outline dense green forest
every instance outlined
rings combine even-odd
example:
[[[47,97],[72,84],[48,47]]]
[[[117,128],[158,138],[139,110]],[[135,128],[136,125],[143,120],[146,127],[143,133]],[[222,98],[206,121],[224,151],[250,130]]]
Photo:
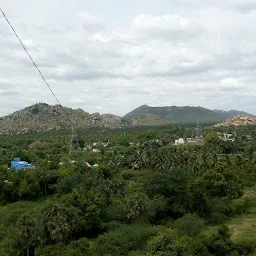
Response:
[[[7,136],[0,136],[0,256],[28,255],[45,256],[54,256],[58,255],[69,256],[95,255],[104,256],[126,255],[133,256],[143,255],[150,256],[205,256],[212,255],[221,256],[256,255],[256,130],[254,126],[217,128],[205,126],[200,129],[194,124],[157,127],[121,129],[111,130],[91,129],[77,131],[80,146],[83,150],[75,150],[70,154],[70,131],[64,131]],[[36,168],[17,171],[10,168],[10,163],[16,156],[33,164]],[[173,145],[176,138],[198,137],[199,141],[182,145]],[[231,133],[234,139],[225,141],[217,136],[226,133]]]

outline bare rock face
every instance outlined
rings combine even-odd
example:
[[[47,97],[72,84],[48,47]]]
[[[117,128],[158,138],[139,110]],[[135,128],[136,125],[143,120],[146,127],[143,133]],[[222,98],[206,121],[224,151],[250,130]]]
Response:
[[[41,132],[53,130],[57,130],[70,128],[70,121],[69,123],[68,118],[71,120],[75,127],[79,129],[94,127],[105,128],[121,128],[130,125],[120,117],[108,114],[104,115],[100,115],[99,113],[90,114],[86,112],[81,109],[73,109],[64,107],[64,112],[60,105],[53,106],[43,103],[39,103],[32,106],[26,108],[4,117],[0,117],[0,134],[23,134],[33,132]]]
[[[240,115],[235,117],[234,117],[230,119],[224,121],[224,122],[216,124],[215,127],[224,126],[243,126],[252,125],[256,125],[256,116],[250,115]]]

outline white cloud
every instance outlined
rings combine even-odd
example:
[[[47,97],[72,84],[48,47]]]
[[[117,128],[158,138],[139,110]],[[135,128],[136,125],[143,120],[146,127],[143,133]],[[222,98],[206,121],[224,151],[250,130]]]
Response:
[[[254,0],[231,0],[231,2],[236,9],[241,11],[243,12],[247,12],[252,11],[256,9],[256,1]]]
[[[179,41],[193,37],[198,36],[198,33],[200,33],[200,26],[196,26],[193,22],[186,19],[178,15],[167,15],[157,16],[146,14],[141,14],[134,19],[132,25],[132,29],[139,37],[143,36],[147,38],[152,36],[154,37],[171,41]]]
[[[102,17],[89,13],[81,0],[74,1],[73,16],[65,17],[64,13],[70,13],[67,2],[57,2],[53,5],[47,0],[47,5],[42,13],[49,13],[49,22],[28,22],[29,18],[33,19],[34,15],[30,10],[18,19],[20,5],[9,9],[8,16],[47,80],[63,105],[83,108],[86,111],[118,114],[122,115],[136,107],[143,104],[154,105],[189,105],[228,109],[236,108],[256,113],[254,99],[256,92],[255,84],[256,52],[256,27],[251,25],[256,23],[256,16],[254,12],[233,11],[241,2],[230,2],[203,0],[197,0],[191,5],[188,0],[177,1],[160,0],[159,5],[165,3],[165,8],[148,10],[151,3],[145,2],[145,10],[141,4],[136,13],[124,8],[119,15],[114,15],[111,24],[104,18],[109,12],[102,10]],[[41,101],[55,105],[55,101],[11,31],[0,15],[0,68],[1,72],[0,85],[0,116],[9,113],[13,110]],[[97,5],[92,13],[96,13],[101,5]],[[96,0],[97,4],[103,4],[102,0]],[[6,6],[8,6],[7,0],[3,0]],[[34,13],[40,13],[37,8]]]
[[[86,101],[84,99],[80,98],[71,98],[70,101],[71,103],[80,104],[84,103]]]
[[[82,25],[83,28],[89,32],[93,32],[102,30],[104,27],[104,26],[101,20],[97,17],[93,15],[86,12],[84,12],[78,11],[77,15],[81,23],[79,23],[77,24]]]

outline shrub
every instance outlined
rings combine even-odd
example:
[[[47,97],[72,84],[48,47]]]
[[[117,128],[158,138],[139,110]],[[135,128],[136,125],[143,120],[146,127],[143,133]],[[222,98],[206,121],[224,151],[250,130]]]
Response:
[[[96,255],[128,255],[128,252],[144,249],[146,245],[149,238],[157,233],[157,229],[153,227],[141,225],[131,225],[127,226],[125,225],[121,227],[104,234],[98,238],[95,244],[95,250]]]
[[[187,235],[191,237],[197,236],[205,227],[204,220],[194,214],[187,214],[182,217],[175,222],[175,227],[176,227],[179,234],[183,235]]]
[[[123,173],[122,176],[123,179],[126,180],[130,180],[135,176],[133,174],[129,173]]]
[[[89,255],[88,253],[90,245],[89,246],[89,242],[87,238],[81,238],[80,240],[74,241],[67,245],[60,243],[56,245],[53,245],[44,247],[40,247],[35,250],[35,256],[54,256],[58,255],[65,256],[84,256]]]
[[[177,256],[181,255],[184,256],[207,256],[209,255],[208,251],[206,247],[203,243],[198,240],[192,240],[191,238],[187,237],[177,237],[170,234],[164,233],[165,234],[162,233],[154,237],[148,242],[147,251],[147,255],[150,256],[170,256],[168,255]]]

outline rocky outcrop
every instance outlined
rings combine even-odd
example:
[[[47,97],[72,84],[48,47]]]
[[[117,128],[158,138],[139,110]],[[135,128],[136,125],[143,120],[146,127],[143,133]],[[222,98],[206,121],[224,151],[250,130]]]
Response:
[[[240,115],[235,117],[234,117],[230,119],[224,121],[224,122],[216,124],[215,127],[224,126],[243,126],[252,125],[256,125],[256,116],[250,115]]]
[[[26,108],[4,117],[0,118],[0,134],[23,134],[33,132],[41,132],[53,130],[65,129],[70,128],[70,121],[69,123],[68,118],[73,121],[74,126],[78,129],[88,128],[92,127],[107,128],[121,128],[130,125],[120,117],[114,115],[108,114],[101,115],[100,113],[89,114],[81,109],[73,109],[64,107],[64,112],[60,105],[53,106],[43,103],[39,103],[32,106]]]

